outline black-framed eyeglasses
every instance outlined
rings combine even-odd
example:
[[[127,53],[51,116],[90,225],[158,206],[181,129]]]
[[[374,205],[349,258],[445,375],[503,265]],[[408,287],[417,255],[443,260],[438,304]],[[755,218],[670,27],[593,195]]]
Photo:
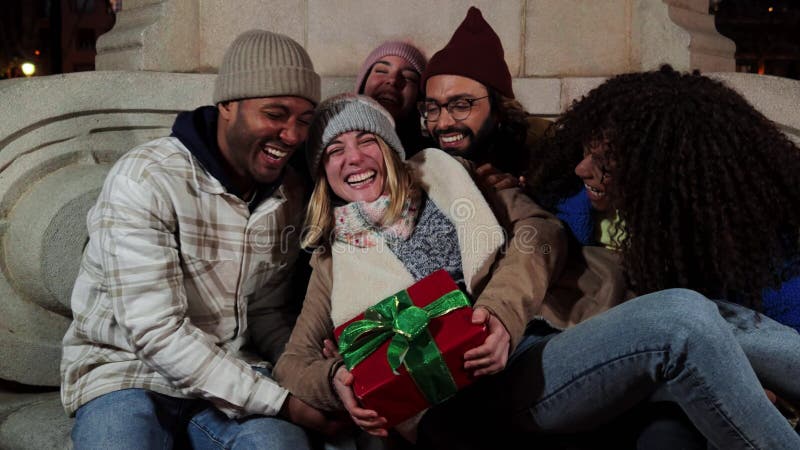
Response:
[[[476,98],[460,98],[451,100],[444,104],[440,104],[432,100],[427,100],[419,102],[418,107],[420,113],[423,118],[430,122],[434,122],[438,120],[441,114],[441,109],[445,108],[453,119],[457,121],[465,120],[470,114],[475,102],[489,97],[488,95]]]

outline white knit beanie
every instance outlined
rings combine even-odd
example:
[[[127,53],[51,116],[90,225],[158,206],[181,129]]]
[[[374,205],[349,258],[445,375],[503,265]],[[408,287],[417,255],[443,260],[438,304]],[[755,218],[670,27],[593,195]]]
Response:
[[[213,100],[215,104],[226,101],[253,98],[280,96],[296,96],[304,98],[316,105],[320,99],[320,77],[314,70],[313,65],[306,51],[294,40],[284,35],[263,30],[250,30],[238,36],[226,51],[216,79]]]
[[[348,93],[344,93],[327,99],[317,107],[309,132],[307,144],[307,160],[311,176],[316,178],[318,169],[324,150],[331,141],[343,133],[351,131],[363,131],[372,133],[381,137],[391,149],[399,155],[401,160],[405,158],[404,148],[395,130],[395,124],[389,112],[377,102],[370,97]]]

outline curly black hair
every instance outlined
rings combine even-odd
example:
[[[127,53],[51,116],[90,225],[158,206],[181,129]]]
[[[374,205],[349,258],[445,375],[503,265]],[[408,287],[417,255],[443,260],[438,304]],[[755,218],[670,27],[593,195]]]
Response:
[[[527,145],[529,123],[527,119],[531,116],[517,100],[503,96],[493,88],[487,87],[494,122],[494,126],[490,134],[486,137],[484,146],[479,149],[475,158],[479,163],[486,162],[491,164],[502,172],[509,173],[518,176],[527,168],[530,153]]]
[[[710,297],[725,298],[759,309],[763,288],[774,287],[798,272],[800,217],[800,149],[736,91],[699,73],[680,73],[665,65],[658,71],[624,74],[611,78],[576,102],[550,128],[544,139],[533,149],[528,174],[528,192],[551,211],[559,200],[575,194],[584,186],[573,170],[582,159],[585,145],[607,141],[606,155],[613,182],[610,201],[622,220],[614,234],[631,287],[641,294],[672,287],[692,288]]]

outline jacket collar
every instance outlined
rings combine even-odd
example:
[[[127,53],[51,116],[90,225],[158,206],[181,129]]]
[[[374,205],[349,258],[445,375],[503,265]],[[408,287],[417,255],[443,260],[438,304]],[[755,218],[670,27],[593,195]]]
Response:
[[[172,136],[177,138],[191,153],[202,166],[218,183],[201,183],[199,188],[210,193],[219,194],[226,192],[233,194],[241,199],[244,193],[237,188],[230,174],[225,168],[223,157],[218,145],[217,140],[218,108],[214,106],[204,106],[194,110],[179,113],[172,127]],[[256,206],[269,197],[281,186],[284,174],[274,183],[259,185],[254,197],[250,204]]]

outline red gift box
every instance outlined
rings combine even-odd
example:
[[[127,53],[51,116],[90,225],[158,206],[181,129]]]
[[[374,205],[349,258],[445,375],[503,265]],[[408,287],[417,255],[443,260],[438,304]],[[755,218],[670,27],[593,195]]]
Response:
[[[387,428],[391,428],[427,408],[431,406],[403,364],[394,374],[386,355],[392,338],[387,338],[377,349],[350,370],[354,377],[353,389],[356,396],[365,408],[375,410],[388,421]],[[427,327],[447,366],[458,390],[471,383],[473,379],[463,367],[463,356],[465,352],[480,345],[485,341],[487,334],[485,326],[472,324],[471,319],[473,311],[471,307],[463,307],[430,319]],[[405,290],[415,307],[423,307],[451,292],[459,289],[446,270],[441,269],[422,279]],[[363,313],[336,328],[335,335],[338,340],[347,326],[365,318]]]

